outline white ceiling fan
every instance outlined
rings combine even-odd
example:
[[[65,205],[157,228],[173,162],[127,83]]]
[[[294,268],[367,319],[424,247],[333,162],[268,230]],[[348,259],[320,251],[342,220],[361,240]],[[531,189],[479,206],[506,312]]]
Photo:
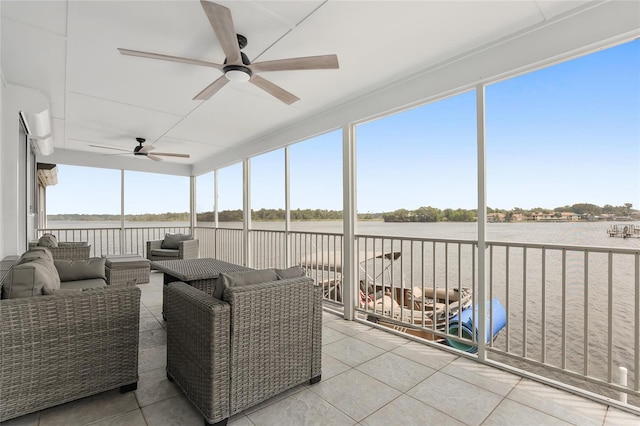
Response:
[[[97,145],[89,145],[89,146],[98,148],[115,150],[129,152],[136,156],[144,156],[149,158],[155,161],[162,161],[161,156],[166,156],[184,158],[190,158],[190,155],[187,154],[159,152],[149,153],[156,148],[150,145],[144,146],[143,145],[146,139],[138,137],[136,139],[139,145],[134,148],[133,151],[112,147]]]
[[[247,38],[242,35],[236,33],[230,10],[224,6],[211,2],[201,0],[200,2],[207,16],[226,57],[222,64],[200,60],[134,50],[118,48],[121,54],[184,63],[209,67],[221,70],[224,74],[204,89],[192,99],[197,100],[208,100],[230,81],[250,82],[288,105],[298,101],[298,97],[257,74],[263,72],[295,70],[330,69],[335,69],[339,68],[337,54],[284,59],[254,63],[250,62],[247,56],[241,50],[247,45]]]

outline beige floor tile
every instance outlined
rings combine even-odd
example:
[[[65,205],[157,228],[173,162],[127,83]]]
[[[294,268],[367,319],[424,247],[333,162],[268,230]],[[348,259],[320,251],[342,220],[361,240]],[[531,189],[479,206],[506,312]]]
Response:
[[[640,414],[634,414],[611,407],[609,407],[605,418],[604,426],[640,426]]]
[[[135,392],[139,407],[143,407],[177,395],[181,393],[181,389],[174,383],[169,381],[166,376],[166,368],[159,368],[157,369],[139,374],[138,388]]]
[[[398,390],[402,392],[406,392],[425,379],[437,371],[400,356],[389,352],[383,354],[356,367],[356,369]]]
[[[121,393],[117,390],[113,390],[71,402],[48,409],[41,412],[40,422],[40,426],[53,426],[84,425],[102,420],[135,410],[139,407],[138,406],[133,392]]]
[[[602,425],[604,421],[606,413],[606,406],[570,393],[526,379],[522,379],[507,396],[510,399],[530,407],[571,423],[583,425]]]
[[[430,347],[416,342],[410,342],[391,351],[394,353],[436,370],[438,370],[444,367],[451,362],[458,358],[458,356],[448,352]]]
[[[353,369],[312,386],[308,389],[343,412],[353,419],[359,421],[372,414],[383,406],[399,396],[401,393],[389,386],[365,374]]]
[[[432,407],[468,425],[479,425],[493,410],[501,401],[503,397],[440,372],[437,372],[410,390],[407,394]]]
[[[140,409],[136,409],[136,410],[94,423],[91,423],[90,426],[147,426],[141,411]]]
[[[277,402],[287,398],[297,393],[302,391],[309,386],[307,381],[307,383],[299,385],[293,388],[287,390],[263,402],[248,408],[244,410],[244,414],[247,415],[264,408]]]
[[[402,395],[360,422],[361,425],[372,426],[411,425],[427,425],[450,426],[464,426],[464,424],[453,418],[407,395]]]
[[[371,327],[361,323],[352,321],[348,321],[341,319],[339,319],[334,321],[330,321],[325,324],[324,325],[340,332],[347,335],[351,336],[371,329]]]
[[[323,352],[322,357],[322,380],[326,380],[334,376],[352,368],[342,362],[327,354]]]
[[[304,390],[282,400],[247,415],[252,424],[258,426],[265,425],[263,426],[277,425],[281,426],[316,425],[354,425],[356,422],[339,410],[309,390]]]
[[[161,327],[146,331],[141,331],[139,335],[139,350],[149,349],[154,347],[161,346],[166,346],[166,330]]]
[[[166,367],[166,345],[164,346],[157,346],[147,349],[139,350],[138,361],[138,370],[139,374],[144,372]]]
[[[150,315],[150,312],[148,317],[142,317],[140,318],[139,329],[140,332],[150,331],[151,330],[163,328],[162,324],[151,314]]]
[[[354,338],[361,340],[388,351],[392,350],[407,343],[407,339],[384,331],[372,328],[370,330],[353,335]]]
[[[245,415],[241,413],[231,417],[228,421],[228,425],[239,426],[253,426],[253,425],[246,415]]]
[[[322,351],[327,354],[348,365],[354,367],[375,357],[385,352],[384,350],[362,341],[352,338],[343,339],[327,345],[324,345]]]
[[[513,374],[461,357],[460,357],[441,369],[442,372],[500,395],[505,396],[514,388],[521,378]]]
[[[148,425],[153,426],[201,426],[205,423],[201,414],[191,402],[182,394],[142,408],[142,412]]]
[[[322,342],[323,346],[334,342],[348,337],[348,335],[342,333],[329,327],[324,326],[322,329]]]
[[[504,399],[489,416],[482,425],[487,426],[517,425],[520,426],[538,426],[542,425],[547,426],[567,426],[571,424],[542,412],[508,399]]]

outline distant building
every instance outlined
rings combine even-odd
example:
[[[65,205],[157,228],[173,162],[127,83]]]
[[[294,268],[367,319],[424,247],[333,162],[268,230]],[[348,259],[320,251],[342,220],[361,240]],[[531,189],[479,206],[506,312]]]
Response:
[[[524,220],[524,215],[520,213],[514,213],[512,216],[512,221],[520,221]]]
[[[576,221],[580,220],[581,216],[578,214],[571,212],[561,212],[561,218],[562,220],[571,221]]]
[[[506,217],[506,214],[502,213],[491,213],[487,214],[487,221],[490,222],[504,222]]]

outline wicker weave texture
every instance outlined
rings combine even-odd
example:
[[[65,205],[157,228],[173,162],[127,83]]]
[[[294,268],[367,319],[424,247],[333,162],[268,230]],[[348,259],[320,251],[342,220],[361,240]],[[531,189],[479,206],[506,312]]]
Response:
[[[178,257],[173,257],[155,256],[151,254],[151,250],[160,249],[162,244],[163,240],[153,240],[147,241],[146,248],[146,255],[148,260],[155,261],[160,261],[170,259],[194,259],[199,257],[199,239],[193,239],[179,242]]]
[[[252,285],[240,286],[225,290],[225,299],[231,306],[231,356],[230,415],[235,414],[312,378],[312,364],[314,320],[313,281],[306,277],[297,278]]]
[[[140,290],[134,286],[113,286],[77,293],[4,300],[0,301],[0,392],[2,402],[0,406],[0,421],[6,420],[94,394],[137,382],[140,296]]]
[[[166,310],[167,322],[167,372],[179,385],[186,395],[209,422],[216,422],[229,417],[229,352],[230,306],[182,282],[174,282],[165,287],[168,301]]]
[[[107,282],[110,285],[124,284],[135,280],[135,283],[140,284],[149,282],[150,269],[148,265],[145,267],[140,267],[128,269],[112,269],[106,266],[105,271]]]
[[[181,282],[170,283],[165,287],[167,323],[167,370],[209,423],[217,422],[321,374],[321,291],[309,277],[297,278],[231,288],[225,291],[225,301],[218,300],[191,286]]]
[[[56,247],[46,247],[51,251],[53,259],[64,260],[87,259],[90,257],[91,245],[89,245],[85,242],[62,242]],[[31,247],[37,246],[37,244],[32,242],[28,244]]]

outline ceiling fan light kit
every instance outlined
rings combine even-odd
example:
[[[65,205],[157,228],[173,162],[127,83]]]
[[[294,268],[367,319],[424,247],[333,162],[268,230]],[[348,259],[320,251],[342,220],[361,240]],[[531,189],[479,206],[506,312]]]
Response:
[[[224,75],[214,81],[192,99],[197,100],[208,100],[230,81],[235,82],[250,82],[261,89],[288,105],[296,102],[299,98],[266,79],[255,74],[261,72],[324,69],[335,69],[339,68],[337,56],[333,55],[293,58],[255,63],[251,64],[247,56],[241,51],[247,44],[247,37],[236,33],[230,10],[223,6],[209,1],[201,0],[200,2],[221,46],[226,57],[222,65],[200,60],[119,48],[121,54],[126,55],[205,66],[221,70]]]

